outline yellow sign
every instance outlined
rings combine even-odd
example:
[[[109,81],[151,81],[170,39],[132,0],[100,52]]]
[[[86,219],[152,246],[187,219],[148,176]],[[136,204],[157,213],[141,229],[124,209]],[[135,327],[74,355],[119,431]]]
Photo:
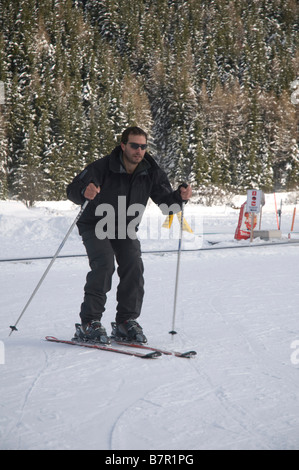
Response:
[[[172,214],[167,216],[162,226],[163,228],[167,228],[170,229],[172,224],[174,215]],[[182,230],[190,233],[194,233],[193,232],[191,228],[185,219],[184,217],[183,221]],[[181,224],[181,221],[182,213],[180,212],[176,214],[180,224]]]

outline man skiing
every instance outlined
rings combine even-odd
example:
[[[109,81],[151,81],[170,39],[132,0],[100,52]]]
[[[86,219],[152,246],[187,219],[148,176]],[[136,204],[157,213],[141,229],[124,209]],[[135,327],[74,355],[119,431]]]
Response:
[[[84,291],[84,298],[80,312],[81,324],[76,324],[75,338],[81,341],[109,343],[109,338],[101,322],[108,292],[111,288],[112,278],[115,268],[114,259],[117,263],[119,280],[117,291],[116,321],[113,333],[115,337],[130,341],[147,342],[146,338],[141,327],[136,320],[140,315],[144,293],[144,282],[140,243],[136,236],[140,218],[136,220],[134,211],[136,207],[145,207],[149,198],[159,205],[163,204],[163,212],[167,214],[166,206],[173,212],[178,212],[183,203],[191,197],[192,191],[190,186],[182,185],[174,192],[165,173],[147,152],[147,133],[137,127],[129,127],[122,133],[120,145],[115,148],[112,153],[88,165],[67,187],[68,198],[75,203],[82,205],[86,199],[90,201],[77,224],[87,253],[91,270],[87,275]],[[114,217],[112,230],[108,213]],[[177,209],[173,210],[174,205]]]

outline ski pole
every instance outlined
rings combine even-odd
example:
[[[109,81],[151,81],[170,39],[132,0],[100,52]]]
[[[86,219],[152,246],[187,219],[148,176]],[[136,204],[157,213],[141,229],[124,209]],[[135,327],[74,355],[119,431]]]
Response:
[[[278,210],[279,220],[279,230],[281,229],[281,225],[282,209],[282,201],[281,199],[280,205],[280,209]]]
[[[180,264],[181,252],[182,244],[183,232],[184,210],[184,206],[185,202],[183,202],[182,207],[180,225],[180,232],[178,248],[178,255],[177,259],[176,276],[175,287],[174,302],[173,313],[172,326],[172,330],[168,333],[172,335],[178,334],[175,330],[175,324],[176,312],[177,302],[178,288],[179,276]],[[183,188],[189,186],[185,183],[182,184]]]
[[[274,191],[274,195],[275,209],[277,221],[277,227],[279,231],[280,228],[279,223],[279,219],[277,207],[276,195]]]
[[[79,212],[64,238],[48,266],[37,285],[31,295],[16,322],[14,326],[10,326],[11,330],[9,336],[11,335],[13,331],[18,331],[17,326],[22,317],[38,290],[45,278],[56,259],[58,255],[63,247],[72,230],[84,211],[88,204],[89,200],[86,200],[82,206]]]

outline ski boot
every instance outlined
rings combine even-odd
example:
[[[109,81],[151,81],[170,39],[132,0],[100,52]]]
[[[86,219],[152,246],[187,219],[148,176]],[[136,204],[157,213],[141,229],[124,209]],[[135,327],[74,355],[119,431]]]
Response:
[[[120,323],[114,323],[116,322],[111,323],[112,328],[112,332],[111,337],[117,341],[143,343],[147,343],[147,339],[144,334],[141,326],[133,319]]]
[[[93,343],[110,344],[110,339],[106,332],[105,328],[102,326],[100,321],[95,320],[86,324],[80,325],[82,324],[76,324],[75,327],[76,329],[73,341]]]

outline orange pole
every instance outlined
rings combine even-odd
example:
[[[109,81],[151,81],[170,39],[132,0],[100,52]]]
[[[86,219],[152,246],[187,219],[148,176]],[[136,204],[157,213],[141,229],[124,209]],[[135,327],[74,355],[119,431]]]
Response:
[[[294,227],[295,218],[296,214],[296,206],[293,211],[293,215],[291,228],[291,232],[293,231]]]

